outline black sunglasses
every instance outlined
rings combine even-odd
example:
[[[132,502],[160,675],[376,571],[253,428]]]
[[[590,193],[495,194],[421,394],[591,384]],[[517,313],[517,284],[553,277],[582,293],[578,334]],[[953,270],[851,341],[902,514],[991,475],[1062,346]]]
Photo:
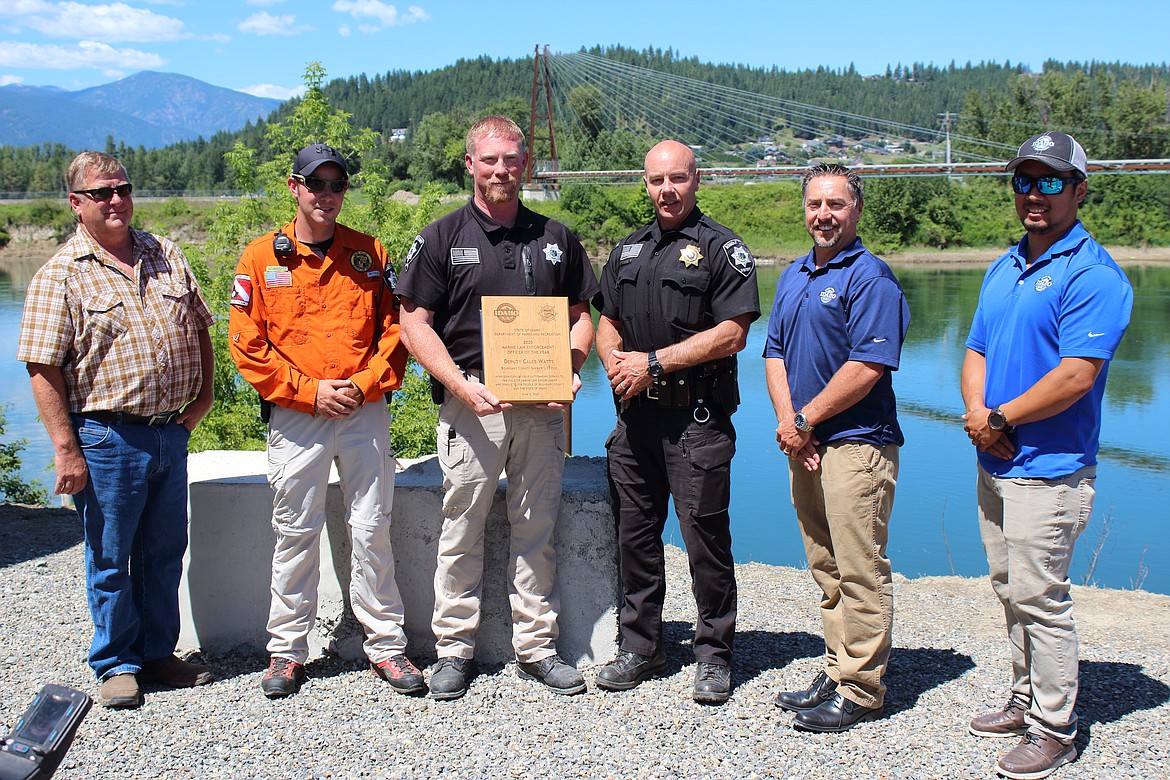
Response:
[[[1034,184],[1042,195],[1058,195],[1063,192],[1066,186],[1075,185],[1081,180],[1077,177],[1066,177],[1050,176],[1034,177],[1018,174],[1013,176],[1011,182],[1013,190],[1016,194],[1026,194],[1031,191]]]
[[[101,187],[89,189],[72,191],[73,194],[86,195],[95,201],[106,201],[111,199],[115,193],[121,198],[125,198],[131,195],[132,191],[132,183],[125,183],[114,187]]]
[[[348,179],[326,179],[310,176],[306,177],[295,173],[292,177],[301,183],[312,193],[319,193],[323,191],[328,187],[331,192],[337,194],[345,192],[349,187],[349,183]]]

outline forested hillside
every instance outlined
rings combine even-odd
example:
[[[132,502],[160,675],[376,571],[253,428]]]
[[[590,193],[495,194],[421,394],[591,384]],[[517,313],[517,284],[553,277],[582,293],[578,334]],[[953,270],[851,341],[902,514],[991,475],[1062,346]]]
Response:
[[[593,47],[588,54],[689,79],[926,128],[937,128],[940,113],[958,114],[957,133],[1012,144],[1041,128],[1066,130],[1079,136],[1093,158],[1170,157],[1170,129],[1166,111],[1170,66],[1047,62],[1042,73],[1031,73],[1012,63],[893,64],[881,75],[820,68],[797,71],[704,63],[669,49],[634,50],[620,47]],[[394,71],[334,80],[323,87],[328,102],[351,115],[354,126],[371,128],[382,135],[379,144],[354,165],[376,165],[390,178],[411,189],[433,181],[455,190],[463,187],[461,136],[472,119],[486,110],[501,111],[517,118],[525,128],[532,85],[532,57],[497,61],[483,56],[429,72]],[[237,141],[257,151],[259,161],[273,157],[265,142],[265,120],[239,131],[150,150],[109,138],[105,148],[123,159],[139,190],[203,191],[236,189],[222,159]],[[634,168],[657,132],[649,106],[645,116],[622,115],[620,126],[594,118],[557,115],[558,149],[564,167]],[[62,170],[75,151],[57,143],[23,147],[0,147],[0,192],[62,192]],[[559,102],[580,109],[593,97],[578,90]],[[291,100],[266,121],[283,121],[298,102]],[[827,125],[823,133],[851,137],[848,129]],[[406,140],[395,140],[390,131],[406,127]]]

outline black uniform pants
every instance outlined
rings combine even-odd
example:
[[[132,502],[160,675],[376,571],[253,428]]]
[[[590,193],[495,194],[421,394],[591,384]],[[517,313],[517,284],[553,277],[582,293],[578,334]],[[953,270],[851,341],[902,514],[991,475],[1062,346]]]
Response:
[[[737,603],[737,595],[729,527],[730,463],[735,450],[735,432],[730,420],[714,413],[705,423],[695,422],[692,409],[662,409],[643,402],[622,412],[607,443],[609,486],[620,551],[620,570],[624,596],[620,617],[622,650],[653,656],[662,645],[661,627],[665,590],[664,552],[662,535],[668,511],[667,498],[672,497],[687,551],[698,616],[693,650],[697,661],[731,666]]]

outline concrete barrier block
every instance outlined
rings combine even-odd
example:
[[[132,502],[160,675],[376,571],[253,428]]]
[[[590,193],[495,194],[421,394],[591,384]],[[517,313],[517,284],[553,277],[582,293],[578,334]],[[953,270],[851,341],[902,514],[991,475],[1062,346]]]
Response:
[[[266,481],[266,457],[264,452],[213,451],[190,456],[190,540],[180,592],[182,627],[179,646],[224,651],[242,646],[262,653],[267,642],[270,564],[274,540],[271,524],[272,492]],[[603,663],[615,657],[620,591],[616,540],[610,513],[603,458],[570,458],[566,464],[561,511],[554,536],[561,601],[559,652],[571,663]],[[404,462],[396,478],[391,534],[395,555],[396,576],[403,598],[409,655],[420,658],[434,658],[434,640],[430,628],[437,543],[441,527],[442,477],[437,461],[432,457]],[[349,659],[362,657],[362,633],[348,606],[350,544],[341,493],[335,473],[326,496],[327,527],[321,542],[321,579],[316,627],[310,634],[310,653],[334,652]],[[477,658],[484,663],[502,663],[512,658],[510,609],[507,596],[508,527],[504,497],[505,481],[501,481],[485,529],[485,566]]]

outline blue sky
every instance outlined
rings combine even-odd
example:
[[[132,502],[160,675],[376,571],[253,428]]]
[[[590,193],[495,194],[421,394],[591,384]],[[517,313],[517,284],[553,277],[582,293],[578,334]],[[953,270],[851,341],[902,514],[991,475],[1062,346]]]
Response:
[[[675,2],[520,0],[504,3],[419,0],[417,5],[379,0],[121,0],[114,2],[39,0],[0,0],[0,84],[52,85],[72,90],[109,82],[143,69],[184,74],[216,85],[282,99],[298,91],[306,62],[320,59],[331,78],[399,70],[431,70],[471,57],[516,58],[530,54],[538,43],[556,53],[596,44],[668,48],[707,61],[798,69],[854,65],[862,74],[883,73],[887,64],[1011,61],[1039,69],[1046,59],[1163,62],[1170,60],[1170,4],[1162,0],[1132,0],[1115,4],[1073,0],[1041,2],[993,0],[971,3],[925,1],[792,3],[781,0],[716,3],[679,0]]]

